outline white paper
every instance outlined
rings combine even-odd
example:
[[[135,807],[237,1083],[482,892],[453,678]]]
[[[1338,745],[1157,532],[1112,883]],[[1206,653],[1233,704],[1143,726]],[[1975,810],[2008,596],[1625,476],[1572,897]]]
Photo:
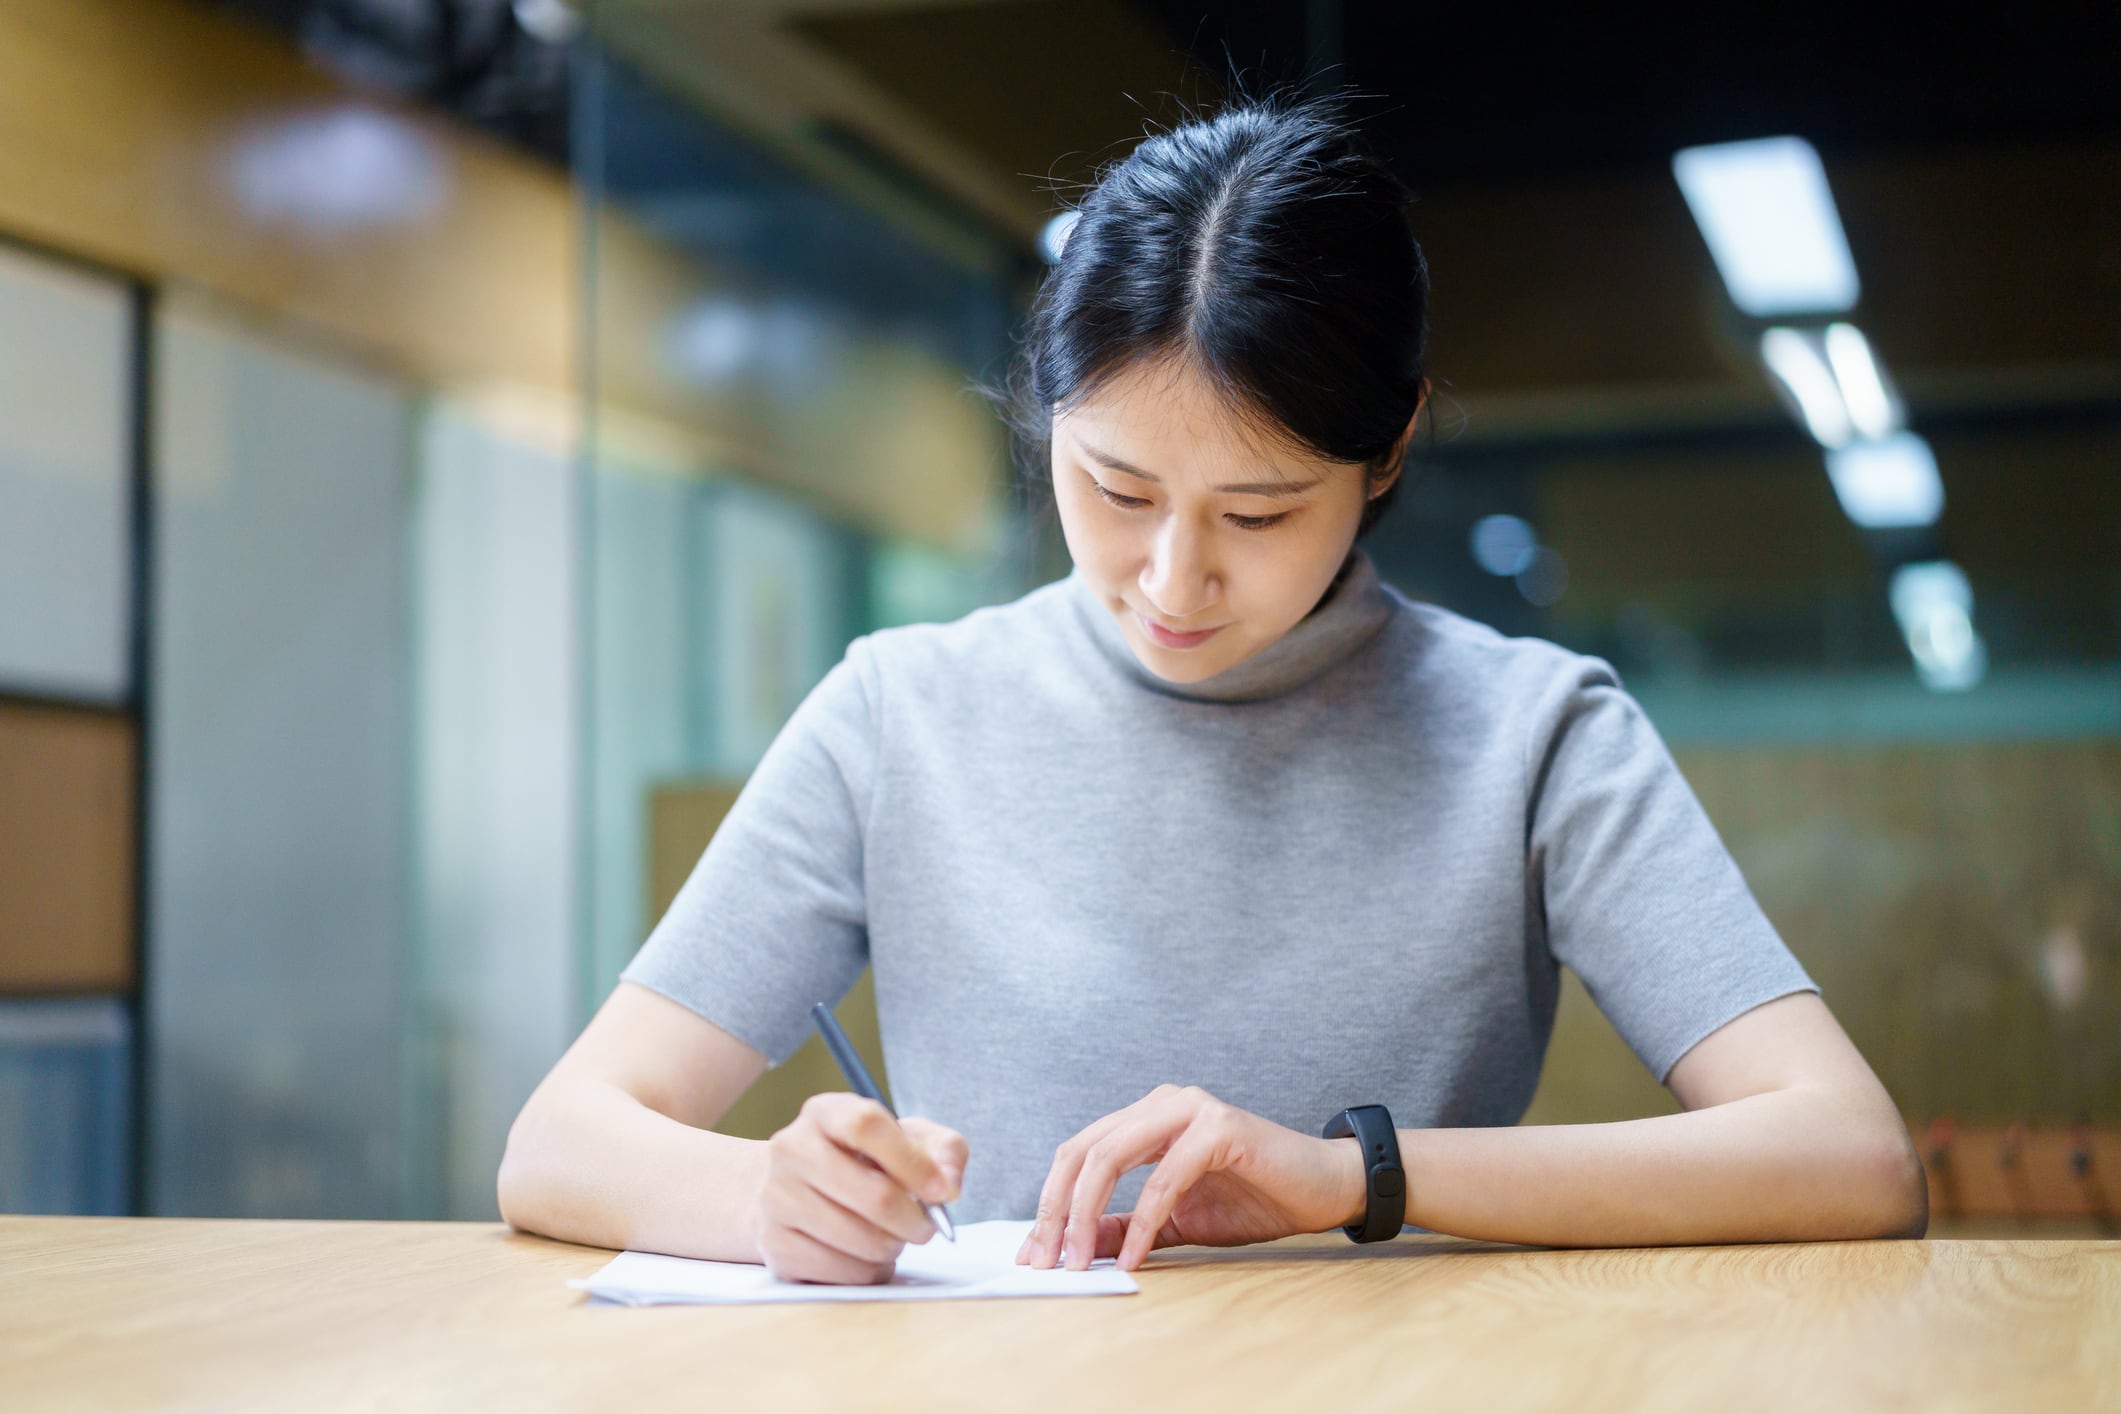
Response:
[[[1140,1288],[1111,1258],[1095,1260],[1085,1272],[1017,1266],[1013,1258],[1032,1225],[1029,1221],[988,1221],[958,1227],[955,1245],[938,1236],[904,1249],[888,1284],[859,1286],[782,1282],[760,1265],[700,1260],[631,1251],[622,1253],[589,1278],[570,1280],[567,1285],[622,1304],[735,1304],[816,1301],[879,1301],[1132,1294]]]

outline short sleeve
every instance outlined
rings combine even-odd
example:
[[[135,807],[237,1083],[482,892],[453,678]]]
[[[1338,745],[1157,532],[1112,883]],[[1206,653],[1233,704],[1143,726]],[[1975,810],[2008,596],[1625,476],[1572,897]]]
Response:
[[[774,739],[667,911],[621,976],[675,1000],[762,1052],[777,1067],[810,1035],[812,1002],[838,1003],[868,963],[863,829],[874,770],[875,729],[870,686],[865,677],[868,641],[859,639],[802,702]]]
[[[1659,1082],[1693,1045],[1747,1010],[1796,991],[1818,990],[1765,915],[1658,733],[1608,663],[1594,657],[1572,655],[1572,664],[1544,695],[1527,741],[1528,881],[1552,956],[1577,974],[1603,1013]]]

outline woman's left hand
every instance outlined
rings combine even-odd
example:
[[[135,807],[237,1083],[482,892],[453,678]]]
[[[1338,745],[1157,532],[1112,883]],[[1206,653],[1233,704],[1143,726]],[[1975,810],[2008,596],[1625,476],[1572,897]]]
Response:
[[[1352,1140],[1331,1141],[1305,1135],[1225,1103],[1199,1088],[1162,1085],[1141,1100],[1088,1126],[1059,1147],[1039,1201],[1038,1216],[1015,1260],[1037,1267],[1087,1268],[1094,1257],[1117,1256],[1120,1269],[1137,1268],[1153,1248],[1187,1244],[1234,1246],[1330,1229],[1359,1219],[1366,1194],[1360,1149]],[[1121,1176],[1152,1161],[1157,1164],[1131,1214],[1103,1212]]]

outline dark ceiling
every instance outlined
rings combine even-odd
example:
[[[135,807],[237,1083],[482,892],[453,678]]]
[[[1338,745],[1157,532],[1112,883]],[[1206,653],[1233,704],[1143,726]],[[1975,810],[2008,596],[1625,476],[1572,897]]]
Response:
[[[1435,7],[1378,0],[960,0],[924,6],[804,7],[785,22],[1014,172],[1046,172],[1064,154],[1095,155],[1083,135],[1138,132],[1142,119],[1174,116],[1165,94],[1212,98],[1234,70],[1250,84],[1299,83],[1313,76],[1356,92],[1365,128],[1417,186],[1662,169],[1676,147],[1785,131],[1803,133],[1831,157],[1970,143],[2068,141],[2121,135],[2121,84],[2113,80],[2116,27],[2106,6],[2017,4],[1973,24],[1943,22],[1944,10],[1849,5],[1543,9],[1469,4]],[[563,48],[526,31],[511,0],[214,0],[295,35],[313,55],[343,70],[441,105],[557,162],[566,159],[567,95]]]
[[[1914,147],[2101,137],[2121,133],[2121,84],[2114,80],[2115,12],[2106,6],[2033,4],[1984,9],[1976,23],[1952,22],[1950,8],[1826,5],[1538,8],[1468,4],[1433,6],[1378,0],[1327,0],[1318,4],[1223,0],[1132,0],[1218,75],[1235,65],[1273,81],[1299,80],[1314,67],[1377,98],[1363,105],[1366,128],[1418,185],[1664,168],[1679,146],[1798,132],[1831,156],[1875,155]]]

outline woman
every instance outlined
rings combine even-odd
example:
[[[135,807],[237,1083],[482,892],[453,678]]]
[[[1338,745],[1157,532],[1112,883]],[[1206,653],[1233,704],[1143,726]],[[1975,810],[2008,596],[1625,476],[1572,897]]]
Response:
[[[1895,1107],[1762,913],[1659,739],[1607,664],[1535,639],[1513,639],[1384,586],[1356,542],[1390,504],[1425,397],[1426,268],[1404,217],[1409,195],[1326,105],[1266,100],[1147,139],[1094,187],[1036,304],[1015,383],[1020,424],[1049,474],[1074,573],[1005,607],[859,639],[785,726],[669,911],[588,1028],[523,1108],[499,1174],[502,1212],[516,1226],[590,1244],[762,1262],[785,1278],[870,1283],[932,1231],[914,1199],[955,1200],[958,1219],[1037,1218],[1019,1261],[1136,1266],[1157,1245],[1246,1243],[1341,1226],[1365,1240],[1402,1226],[1536,1245],[1630,1245],[1920,1235],[1927,1225],[1923,1174]],[[821,1095],[766,1143],[709,1131],[759,1074],[804,1041],[809,1003],[841,996],[871,965],[900,1123],[853,1095]],[[1565,963],[1686,1112],[1617,1124],[1516,1128],[1537,1081]],[[1363,1127],[1321,1137],[1345,1110]]]

